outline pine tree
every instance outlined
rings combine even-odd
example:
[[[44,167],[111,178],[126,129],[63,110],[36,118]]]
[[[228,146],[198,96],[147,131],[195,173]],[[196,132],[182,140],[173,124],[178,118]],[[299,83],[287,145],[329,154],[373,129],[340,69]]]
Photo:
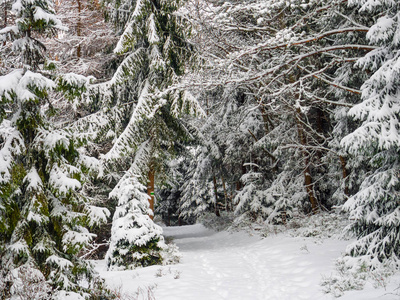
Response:
[[[26,288],[39,291],[31,299],[59,299],[68,293],[87,298],[97,293],[101,293],[101,284],[90,264],[79,258],[78,254],[85,249],[94,236],[87,228],[105,221],[109,211],[91,205],[90,200],[83,194],[83,188],[93,169],[88,162],[92,162],[80,149],[81,141],[70,134],[53,122],[57,113],[49,93],[57,89],[66,90],[73,94],[83,89],[86,80],[81,81],[72,74],[59,79],[54,78],[45,67],[47,66],[45,46],[38,38],[54,36],[58,30],[66,30],[54,14],[52,1],[40,0],[27,2],[18,0],[13,5],[12,11],[16,18],[16,24],[0,30],[1,41],[11,40],[14,51],[20,54],[17,66],[22,67],[0,77],[0,93],[1,97],[0,128],[0,236],[1,278],[6,281],[7,288],[1,292],[2,298],[31,296],[21,294]],[[87,281],[88,285],[82,286],[81,281]]]
[[[125,56],[109,85],[113,93],[111,104],[114,114],[122,118],[111,118],[114,125],[115,140],[112,147],[102,158],[107,161],[124,158],[127,165],[136,172],[131,174],[132,182],[139,181],[144,187],[149,183],[147,190],[152,210],[154,206],[154,190],[155,174],[162,175],[165,161],[174,154],[177,143],[184,141],[188,134],[183,122],[180,117],[187,113],[195,113],[202,110],[195,99],[186,91],[169,88],[172,84],[177,83],[179,78],[185,71],[185,65],[192,57],[191,46],[186,39],[190,32],[183,19],[177,12],[182,1],[139,0],[134,2],[112,2],[108,3],[109,17],[116,25],[124,30],[114,52]],[[145,224],[138,220],[144,216],[132,215],[133,211],[148,214],[147,208],[141,206],[144,198],[140,196],[143,191],[138,184],[133,187],[140,189],[136,192],[125,190],[128,200],[121,202],[117,208],[118,213],[113,222],[113,230],[119,228],[119,234],[112,237],[111,244],[118,246],[123,244],[131,250],[123,255],[133,258],[124,262],[125,267],[133,267],[139,264],[149,264],[138,259],[151,247],[158,251],[162,244],[161,230],[155,225],[150,220]],[[128,218],[132,225],[151,236],[140,249],[125,244],[135,244],[134,239],[130,238],[123,243],[119,241],[119,236],[127,236],[127,227],[118,227],[121,218]],[[118,265],[123,261],[113,256],[122,252],[111,247],[108,254],[108,265]],[[144,150],[148,155],[135,157]],[[160,263],[161,259],[154,259],[150,263]],[[125,209],[127,202],[131,206],[129,210]],[[128,160],[131,155],[136,158],[132,161]],[[121,178],[126,180],[128,173]]]
[[[212,211],[215,206],[214,199],[214,193],[212,183],[212,163],[210,155],[207,148],[203,149],[204,145],[201,145],[192,149],[192,159],[188,167],[188,171],[180,188],[181,196],[179,200],[179,217],[190,223],[195,221],[205,213]]]
[[[249,181],[249,193],[242,192],[237,201],[243,213],[248,210],[253,194],[262,193],[268,189],[276,195],[284,195],[279,192],[284,184],[285,195],[282,199],[278,196],[256,207],[267,206],[266,211],[277,212],[273,203],[287,203],[281,208],[299,206],[306,212],[328,209],[338,201],[342,204],[352,192],[356,191],[359,184],[357,177],[367,171],[349,172],[348,166],[362,166],[362,160],[348,158],[340,146],[340,137],[351,131],[356,124],[344,116],[349,108],[359,100],[359,87],[364,76],[359,69],[352,74],[354,63],[358,57],[375,48],[366,44],[365,35],[369,18],[366,14],[357,13],[343,1],[290,1],[250,1],[232,2],[196,1],[192,8],[194,21],[198,27],[200,44],[204,49],[204,72],[195,79],[206,88],[222,86],[227,90],[242,90],[254,100],[244,105],[250,108],[253,104],[264,127],[264,132],[252,132],[255,138],[254,147],[260,152],[255,155],[251,152],[253,161],[263,169],[271,171],[262,174],[257,170]],[[255,175],[264,176],[263,180],[255,180]],[[294,199],[290,206],[286,199]],[[303,184],[298,176],[303,176]],[[334,127],[335,136],[331,135]],[[304,199],[304,189],[307,195]]]
[[[344,209],[350,212],[350,217],[353,221],[350,227],[359,239],[348,248],[348,254],[352,256],[358,256],[367,267],[377,268],[380,262],[391,260],[397,263],[400,257],[399,236],[400,221],[399,190],[400,186],[399,177],[399,105],[400,85],[398,80],[400,73],[400,6],[399,2],[375,1],[362,1],[350,1],[362,12],[366,12],[376,20],[367,33],[368,41],[377,48],[358,60],[357,64],[366,71],[371,73],[371,77],[362,84],[362,102],[350,109],[349,114],[361,122],[360,126],[342,140],[342,145],[355,155],[361,155],[366,157],[369,165],[370,171],[362,183],[358,192],[345,203]]]
[[[140,161],[135,161],[116,186],[111,193],[109,197],[115,197],[118,201],[118,205],[114,214],[113,222],[111,232],[111,242],[110,247],[107,253],[106,261],[109,269],[128,268],[133,268],[141,266],[146,266],[163,263],[162,251],[166,248],[163,242],[161,227],[153,223],[149,215],[153,213],[149,207],[149,198],[146,192],[146,187],[140,183],[140,167],[143,167]],[[149,155],[148,149],[145,145],[136,154],[135,160],[141,160],[144,156]]]

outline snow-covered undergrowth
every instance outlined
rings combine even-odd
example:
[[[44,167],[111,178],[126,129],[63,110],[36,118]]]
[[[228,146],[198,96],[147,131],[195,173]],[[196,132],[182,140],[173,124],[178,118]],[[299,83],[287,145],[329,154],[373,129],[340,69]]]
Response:
[[[232,230],[232,228],[231,228],[235,218],[235,216],[232,212],[228,212],[222,211],[224,212],[220,212],[220,216],[216,216],[215,213],[205,213],[201,216],[199,218],[197,222],[200,223],[206,227],[206,228],[211,229],[218,232],[225,230]]]
[[[333,274],[329,276],[323,276],[321,284],[323,287],[324,292],[329,293],[336,297],[354,294],[355,289],[361,291],[360,295],[365,295],[367,291],[371,291],[378,296],[377,292],[382,290],[386,291],[387,299],[400,299],[400,274],[398,274],[398,268],[391,263],[393,262],[379,263],[375,269],[371,269],[367,267],[367,263],[363,262],[363,258],[358,258],[346,256],[337,259],[336,263],[336,267]],[[376,299],[374,298],[364,298],[360,296],[360,299]],[[398,286],[393,286],[397,280]]]
[[[234,300],[260,300],[275,299],[279,300],[308,299],[333,299],[338,296],[340,300],[400,299],[400,274],[389,277],[380,286],[373,274],[358,279],[363,290],[346,291],[348,288],[341,288],[340,283],[352,280],[348,272],[340,273],[340,259],[351,239],[343,237],[342,230],[347,223],[346,217],[335,214],[321,214],[316,216],[296,218],[288,222],[286,226],[268,226],[264,224],[254,225],[252,231],[234,230],[217,232],[200,224],[178,227],[164,227],[164,234],[168,239],[172,239],[180,249],[182,256],[181,263],[169,266],[154,266],[126,271],[106,271],[105,261],[96,261],[96,267],[99,272],[120,299],[127,300],[135,299],[140,300],[173,300],[200,299],[217,300],[221,299]]]

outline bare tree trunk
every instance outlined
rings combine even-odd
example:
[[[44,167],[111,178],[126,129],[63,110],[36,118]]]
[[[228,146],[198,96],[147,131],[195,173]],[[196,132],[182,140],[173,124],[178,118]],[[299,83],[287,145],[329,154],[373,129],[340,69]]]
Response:
[[[155,172],[153,168],[150,168],[149,172],[148,173],[148,182],[147,193],[150,198],[149,199],[150,209],[152,210],[153,214],[153,215],[150,215],[150,217],[153,221],[154,216],[154,192],[155,176]]]
[[[81,22],[82,5],[81,0],[77,0],[78,8],[78,14],[77,19],[78,17],[77,24],[77,35],[79,38],[82,34],[82,20]],[[78,58],[82,57],[81,56],[81,48],[80,41],[81,43],[80,39],[78,42],[79,42],[76,53]]]
[[[232,184],[230,187],[230,189],[231,191],[229,196],[231,208],[232,213],[234,210],[234,206],[235,206],[234,202],[234,198],[236,195],[237,191],[236,187],[237,189],[237,184]]]
[[[236,182],[236,188],[235,186],[236,192],[241,190],[242,186],[241,182],[239,181],[241,180],[237,181]]]
[[[346,166],[346,161],[344,157],[343,156],[339,156],[340,162],[341,162],[342,172],[342,177],[344,181],[345,186],[344,187],[344,192],[347,197],[349,196],[349,191],[347,181],[346,179],[348,175],[347,173]]]
[[[171,222],[171,212],[169,208],[167,211],[168,212],[166,225],[169,226],[170,226]]]
[[[240,178],[237,182],[236,180],[236,192],[240,191],[243,187],[243,185],[241,181],[240,182]],[[246,174],[247,172],[246,166],[244,165],[244,161],[242,161],[241,169],[242,171],[242,175]]]
[[[213,179],[214,188],[215,202],[215,212],[216,216],[220,217],[220,214],[218,206],[217,188],[217,186],[216,177],[214,174]]]
[[[230,209],[230,205],[228,195],[227,193],[225,181],[223,176],[221,176],[222,183],[224,192],[225,203],[225,207],[226,211],[229,211]]]
[[[7,5],[7,1],[2,2],[4,3],[4,28],[7,27],[8,23],[7,25],[8,19],[7,21],[8,17]]]
[[[311,203],[312,212],[315,213],[318,211],[318,206],[316,198],[314,194],[313,185],[313,181],[311,176],[310,163],[309,155],[304,146],[302,152],[302,153],[305,165],[303,172],[305,180],[305,184],[306,190],[308,194],[310,203]],[[300,108],[297,108],[296,118],[297,124],[298,134],[301,145],[306,146],[307,146],[307,139],[304,132],[303,126],[301,123],[301,113]]]
[[[5,1],[3,2],[4,6],[4,27],[2,28],[6,28],[8,24],[8,5],[7,1]],[[3,45],[4,47],[6,44],[6,40],[4,40]],[[1,64],[1,60],[0,58],[0,62]]]

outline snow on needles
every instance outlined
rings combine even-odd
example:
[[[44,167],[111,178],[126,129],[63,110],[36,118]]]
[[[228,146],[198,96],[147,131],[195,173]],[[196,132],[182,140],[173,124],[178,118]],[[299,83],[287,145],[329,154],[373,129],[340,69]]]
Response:
[[[73,191],[75,191],[81,188],[81,183],[76,179],[71,178],[67,175],[69,170],[64,169],[67,167],[62,168],[56,165],[54,165],[52,169],[51,168],[49,183],[56,189],[57,189],[60,194],[64,194],[65,195],[72,190]]]
[[[15,93],[18,99],[22,102],[33,100],[38,98],[33,92],[31,87],[33,86],[40,91],[51,90],[55,87],[55,83],[51,80],[38,73],[36,73],[29,71],[25,71],[21,69],[18,69],[4,76],[0,76],[0,94],[7,98],[5,99],[12,100],[12,93]]]
[[[8,182],[11,178],[11,174],[10,171],[12,167],[13,163],[13,155],[17,155],[22,153],[24,151],[25,147],[22,136],[18,130],[13,126],[9,120],[4,120],[0,125],[0,136],[4,141],[0,150],[0,183]]]

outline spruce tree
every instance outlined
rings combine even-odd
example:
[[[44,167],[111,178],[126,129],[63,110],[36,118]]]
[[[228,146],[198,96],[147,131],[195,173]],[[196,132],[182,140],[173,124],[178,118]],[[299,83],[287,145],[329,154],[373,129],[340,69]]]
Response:
[[[400,69],[400,5],[397,1],[350,1],[362,13],[368,13],[375,22],[369,29],[367,37],[371,45],[377,48],[358,60],[357,64],[364,70],[370,72],[370,76],[361,87],[362,95],[362,102],[350,109],[349,114],[361,123],[358,128],[342,140],[342,145],[352,154],[365,157],[370,171],[362,183],[358,192],[345,203],[344,209],[349,211],[352,222],[350,228],[356,233],[358,240],[349,247],[347,253],[352,256],[356,256],[368,267],[376,268],[382,262],[389,260],[398,263],[400,256],[399,232],[400,227],[399,168],[399,159],[400,155],[399,146],[399,118],[400,108],[399,104],[400,86],[399,80]]]
[[[223,2],[197,1],[193,8],[193,18],[201,33],[198,38],[206,52],[202,54],[206,61],[202,75],[197,78],[197,83],[202,82],[205,89],[221,85],[227,90],[244,90],[248,98],[254,98],[243,105],[247,109],[255,111],[263,126],[254,130],[248,127],[255,139],[244,142],[252,146],[251,158],[242,152],[248,167],[255,162],[257,166],[249,176],[244,177],[246,189],[237,194],[238,214],[248,213],[254,215],[256,209],[271,220],[278,211],[290,211],[297,207],[304,212],[316,212],[320,209],[329,209],[339,201],[343,204],[351,192],[356,191],[359,184],[357,177],[365,173],[366,167],[351,173],[347,166],[361,167],[362,161],[359,157],[347,163],[345,152],[340,146],[340,139],[354,128],[355,123],[346,116],[346,111],[359,100],[361,81],[365,76],[361,70],[352,67],[358,57],[375,48],[366,44],[365,37],[369,16],[359,13],[342,1],[309,1],[305,3],[298,1],[259,1]],[[231,101],[227,96],[222,101]],[[336,130],[331,135],[333,126]]]
[[[117,199],[117,205],[112,222],[110,247],[106,257],[107,265],[109,269],[124,269],[165,263],[167,258],[162,256],[166,254],[166,246],[163,241],[162,233],[162,229],[152,221],[150,217],[153,213],[149,207],[149,198],[146,192],[146,188],[140,181],[141,168],[145,168],[146,158],[149,155],[148,148],[144,146],[136,152],[135,159],[130,169],[123,176],[110,194],[110,197]]]
[[[192,47],[187,39],[190,32],[188,25],[177,12],[183,1],[138,0],[133,2],[123,2],[117,1],[108,3],[109,17],[123,32],[114,51],[124,58],[109,84],[112,94],[109,107],[115,116],[111,117],[115,139],[111,148],[102,158],[107,162],[112,162],[118,159],[119,163],[124,162],[129,171],[124,174],[116,188],[119,192],[111,193],[125,200],[119,202],[114,218],[112,231],[116,233],[111,238],[111,246],[107,255],[109,267],[132,267],[157,263],[161,263],[162,259],[148,259],[148,251],[152,251],[152,257],[163,247],[161,229],[151,221],[154,209],[154,181],[162,176],[166,161],[174,154],[177,143],[184,141],[188,133],[180,117],[187,113],[195,113],[202,110],[195,99],[186,91],[171,88],[185,72],[186,66],[192,55]],[[147,239],[141,239],[140,235],[132,236],[134,229],[148,235]],[[121,183],[131,177],[131,189],[125,189]],[[143,201],[146,184],[149,202]],[[121,254],[132,259],[118,259]],[[123,218],[128,225],[120,227]],[[148,218],[145,223],[139,221]],[[122,193],[127,193],[122,198]],[[133,160],[128,159],[133,156]]]
[[[52,2],[47,0],[25,1],[18,0],[13,4],[12,12],[15,16],[15,25],[0,30],[0,37],[3,42],[11,41],[14,52],[20,54],[15,61],[18,68],[6,75],[0,77],[1,112],[0,117],[0,233],[1,280],[5,281],[6,287],[1,293],[2,298],[60,299],[69,294],[81,299],[101,294],[101,281],[96,280],[96,274],[90,265],[77,256],[94,237],[87,228],[104,221],[109,211],[91,205],[90,201],[84,195],[83,188],[93,169],[86,163],[90,161],[80,150],[81,141],[65,131],[62,127],[55,123],[57,112],[52,103],[51,92],[60,89],[75,95],[83,90],[86,81],[72,74],[58,79],[51,74],[46,56],[46,49],[40,38],[51,38],[60,30],[66,30],[54,13]],[[31,291],[33,295],[28,295],[25,291]]]

